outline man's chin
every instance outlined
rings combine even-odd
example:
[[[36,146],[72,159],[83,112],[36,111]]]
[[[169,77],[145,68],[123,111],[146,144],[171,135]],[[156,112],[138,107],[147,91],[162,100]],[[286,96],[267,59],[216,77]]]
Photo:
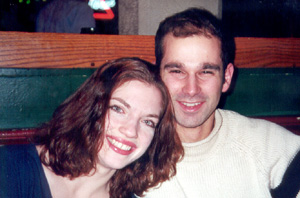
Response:
[[[190,119],[188,121],[188,117],[187,119],[176,120],[177,124],[181,127],[184,128],[193,129],[191,128],[196,128],[202,125],[204,123],[200,120],[196,120],[194,121]]]

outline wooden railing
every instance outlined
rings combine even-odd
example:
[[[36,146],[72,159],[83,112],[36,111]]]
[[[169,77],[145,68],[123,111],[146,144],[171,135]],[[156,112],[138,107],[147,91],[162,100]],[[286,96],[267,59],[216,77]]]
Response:
[[[98,66],[109,60],[121,57],[135,56],[151,62],[155,62],[154,47],[154,36],[128,35],[97,35],[53,33],[36,33],[14,32],[0,32],[0,67],[29,68],[85,68]],[[236,46],[235,66],[239,68],[260,68],[289,67],[300,67],[300,38],[246,38],[235,38]]]

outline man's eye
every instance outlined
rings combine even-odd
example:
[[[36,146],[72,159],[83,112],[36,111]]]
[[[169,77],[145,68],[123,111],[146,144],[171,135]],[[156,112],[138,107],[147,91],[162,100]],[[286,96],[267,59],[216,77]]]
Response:
[[[145,120],[144,123],[148,126],[152,128],[155,128],[156,126],[156,125],[153,121],[149,120]]]
[[[118,107],[120,106],[114,105],[110,107],[112,110],[118,113],[123,113],[123,112],[122,108]]]
[[[170,73],[183,73],[179,70],[170,70]]]
[[[212,72],[208,70],[204,70],[203,73],[207,74],[211,74]]]
[[[210,70],[203,70],[202,73],[205,74],[214,74],[214,72]]]

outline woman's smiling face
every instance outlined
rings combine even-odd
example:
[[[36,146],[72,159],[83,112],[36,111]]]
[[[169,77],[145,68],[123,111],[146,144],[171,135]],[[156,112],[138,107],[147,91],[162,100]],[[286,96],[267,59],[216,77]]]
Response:
[[[110,169],[120,169],[136,160],[143,155],[149,146],[153,138],[156,126],[158,122],[162,107],[162,98],[160,90],[154,86],[137,80],[133,80],[124,83],[113,92],[109,103],[109,107],[105,122],[105,129],[103,143],[99,153],[99,161],[100,165]]]

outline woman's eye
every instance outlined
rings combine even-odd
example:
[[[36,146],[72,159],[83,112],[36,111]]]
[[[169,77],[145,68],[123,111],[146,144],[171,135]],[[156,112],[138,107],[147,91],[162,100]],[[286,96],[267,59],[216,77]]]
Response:
[[[145,120],[144,123],[148,126],[152,128],[155,128],[156,126],[156,125],[153,121],[149,120]]]
[[[125,112],[121,109],[123,108],[118,107],[120,106],[114,105],[110,107],[112,110],[118,113],[122,113]]]

